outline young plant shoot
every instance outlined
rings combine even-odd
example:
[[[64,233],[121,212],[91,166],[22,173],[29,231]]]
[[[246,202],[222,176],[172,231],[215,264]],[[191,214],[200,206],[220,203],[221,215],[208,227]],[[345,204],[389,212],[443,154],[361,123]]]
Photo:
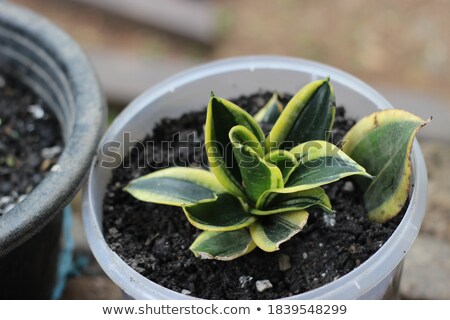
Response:
[[[410,183],[410,152],[415,133],[425,122],[421,119],[404,111],[396,110],[382,111],[363,119],[348,132],[343,150],[328,142],[335,115],[335,102],[334,91],[329,79],[313,81],[304,87],[283,107],[276,93],[254,118],[240,107],[225,99],[212,95],[208,104],[205,128],[205,144],[210,170],[177,167],[160,170],[131,181],[125,190],[141,201],[181,207],[190,223],[203,231],[191,245],[190,250],[198,257],[208,259],[231,260],[246,254],[258,247],[267,252],[279,251],[279,246],[302,230],[308,220],[308,209],[319,208],[326,212],[332,212],[330,201],[322,186],[353,175],[364,194],[369,217],[377,222],[383,222],[397,214],[406,202]],[[272,130],[265,136],[258,122],[273,125]]]

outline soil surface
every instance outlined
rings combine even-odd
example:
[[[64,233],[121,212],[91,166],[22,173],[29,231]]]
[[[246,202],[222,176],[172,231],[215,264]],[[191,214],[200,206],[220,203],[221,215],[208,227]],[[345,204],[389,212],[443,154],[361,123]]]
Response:
[[[205,121],[205,111],[188,113],[177,119],[164,119],[154,128],[153,133],[145,138],[141,147],[133,150],[125,161],[129,168],[121,167],[115,169],[105,197],[103,226],[106,240],[111,248],[134,269],[149,279],[173,290],[198,297],[210,299],[276,299],[302,293],[321,286],[343,276],[365,261],[383,245],[401,221],[403,213],[384,225],[370,222],[367,218],[360,194],[348,179],[325,186],[336,214],[329,215],[317,210],[311,211],[307,226],[295,237],[281,246],[281,250],[274,253],[266,253],[258,249],[243,257],[227,262],[197,259],[188,249],[199,231],[189,224],[180,208],[140,202],[122,190],[132,179],[169,165],[206,167],[206,156],[201,147],[203,140],[203,125]],[[345,109],[338,106],[333,132],[333,141],[336,145],[353,124],[354,120],[345,117]],[[266,92],[236,99],[235,103],[254,114],[272,95]],[[256,283],[267,279],[273,287],[260,292],[256,289]],[[171,141],[171,148],[163,148],[159,145],[163,141]],[[145,141],[153,141],[154,149],[144,148]]]
[[[0,217],[8,212],[18,203],[22,201],[45,176],[47,171],[55,164],[62,150],[63,144],[60,127],[56,117],[40,98],[20,82],[11,77],[0,74],[0,207]]]

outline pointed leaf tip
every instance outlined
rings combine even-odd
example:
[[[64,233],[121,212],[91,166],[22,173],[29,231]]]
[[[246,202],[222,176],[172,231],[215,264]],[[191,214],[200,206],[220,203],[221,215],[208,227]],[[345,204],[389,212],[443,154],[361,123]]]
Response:
[[[300,89],[288,103],[279,117],[266,139],[266,150],[270,151],[274,148],[290,150],[289,149],[301,143],[313,140],[328,140],[329,136],[334,120],[335,111],[334,100],[334,91],[332,85],[326,80],[318,80],[310,83]]]
[[[272,125],[276,122],[283,111],[284,110],[284,106],[280,100],[280,95],[275,91],[272,96],[268,102],[255,114],[254,118],[257,122],[261,123],[272,124]]]

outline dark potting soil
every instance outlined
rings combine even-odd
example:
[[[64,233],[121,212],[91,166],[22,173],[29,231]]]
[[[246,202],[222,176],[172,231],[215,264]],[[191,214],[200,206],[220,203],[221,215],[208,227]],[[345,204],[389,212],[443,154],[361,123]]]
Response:
[[[349,180],[337,182],[325,187],[336,213],[329,216],[320,211],[311,211],[307,226],[291,240],[282,245],[280,252],[266,253],[258,249],[247,255],[229,262],[197,259],[188,249],[199,231],[189,224],[180,208],[140,202],[122,190],[132,179],[169,165],[206,167],[206,157],[201,147],[203,143],[203,125],[205,121],[205,111],[188,113],[177,119],[163,119],[145,139],[134,148],[125,160],[126,165],[115,169],[104,200],[104,212],[103,227],[107,243],[121,258],[140,274],[165,287],[194,296],[209,299],[274,299],[302,293],[326,284],[346,274],[365,261],[383,245],[401,221],[403,214],[383,225],[371,222],[367,218],[360,194]],[[356,121],[345,117],[345,108],[337,107],[332,141],[337,144]],[[266,92],[236,99],[237,104],[254,115],[272,95]],[[269,280],[273,287],[262,292],[257,292],[256,285],[257,280]],[[171,141],[170,148],[161,148],[162,141]],[[146,141],[153,141],[154,148],[144,147]]]
[[[17,203],[21,202],[44,177],[56,162],[62,149],[63,143],[59,124],[54,114],[34,92],[19,81],[11,77],[0,74],[0,218],[14,207]]]

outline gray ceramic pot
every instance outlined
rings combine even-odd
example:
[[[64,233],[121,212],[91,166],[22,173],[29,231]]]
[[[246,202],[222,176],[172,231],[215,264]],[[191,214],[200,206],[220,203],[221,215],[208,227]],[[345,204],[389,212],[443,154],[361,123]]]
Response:
[[[105,103],[95,76],[89,63],[77,44],[65,33],[45,19],[29,11],[0,0],[0,71],[11,74],[33,89],[53,110],[57,116],[61,126],[65,147],[56,166],[57,170],[52,170],[38,186],[16,207],[0,218],[0,298],[49,298],[54,285],[59,247],[60,247],[61,211],[72,199],[79,189],[94,155],[96,147],[106,122],[106,112]]]

